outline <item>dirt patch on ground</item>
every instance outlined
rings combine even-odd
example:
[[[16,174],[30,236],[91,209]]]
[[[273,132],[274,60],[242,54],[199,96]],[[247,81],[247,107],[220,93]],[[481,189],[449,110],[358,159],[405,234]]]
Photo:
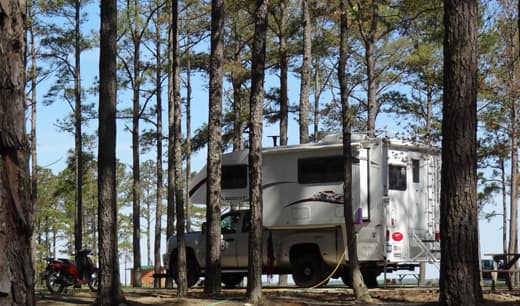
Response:
[[[124,291],[128,306],[168,305],[175,306],[241,306],[247,304],[245,297],[245,289],[225,289],[221,295],[209,297],[204,295],[201,289],[193,289],[189,291],[189,296],[185,298],[177,298],[175,290],[165,289],[125,289]],[[263,292],[264,296],[264,305],[308,306],[319,305],[329,306],[344,305],[358,305],[354,299],[352,290],[345,288],[306,289],[286,288],[265,288]],[[373,299],[373,304],[378,305],[437,305],[439,290],[435,288],[387,288],[385,289],[371,289],[370,293]],[[37,306],[56,306],[89,305],[95,300],[95,293],[81,290],[74,290],[58,295],[53,295],[43,291],[37,292]],[[505,290],[499,290],[493,293],[488,290],[484,290],[485,306],[497,305],[504,306],[520,305],[520,290],[509,291]]]

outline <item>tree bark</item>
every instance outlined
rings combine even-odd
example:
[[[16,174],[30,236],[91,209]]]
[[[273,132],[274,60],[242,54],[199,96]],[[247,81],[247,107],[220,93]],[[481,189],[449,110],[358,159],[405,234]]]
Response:
[[[162,273],[161,261],[161,243],[162,221],[163,181],[163,174],[162,157],[163,153],[162,142],[163,135],[162,130],[162,86],[161,77],[162,73],[161,48],[161,17],[162,19],[161,9],[158,9],[156,13],[157,14],[156,31],[156,74],[155,78],[157,94],[156,95],[156,114],[157,118],[156,145],[157,149],[156,162],[156,174],[157,174],[155,218],[154,251],[154,273]],[[161,279],[154,278],[154,288],[161,288]]]
[[[280,5],[280,23],[279,44],[280,68],[280,145],[283,146],[287,145],[288,137],[288,115],[289,111],[288,108],[289,104],[288,93],[288,58],[287,35],[286,31],[287,25],[287,16],[286,12],[287,4],[287,0],[280,0],[279,7]]]
[[[364,303],[370,303],[371,299],[362,277],[357,252],[357,234],[355,230],[352,203],[352,161],[351,128],[352,120],[348,97],[349,95],[346,71],[348,54],[348,45],[347,0],[341,0],[340,5],[341,16],[340,23],[340,56],[338,66],[338,76],[340,87],[340,94],[342,109],[343,146],[344,168],[344,184],[343,188],[344,196],[344,212],[347,238],[348,260],[348,276],[354,292],[357,301]]]
[[[211,27],[210,83],[209,94],[209,110],[208,127],[209,131],[207,165],[207,201],[206,220],[207,224],[206,241],[207,250],[206,255],[206,268],[205,293],[210,294],[216,294],[221,292],[221,273],[220,244],[221,230],[220,226],[221,212],[221,204],[220,200],[221,188],[221,165],[222,141],[221,128],[223,84],[224,44],[223,40],[224,34],[224,0],[212,0]]]
[[[133,103],[132,114],[132,164],[133,182],[132,189],[133,199],[132,212],[133,234],[133,268],[134,270],[133,287],[142,287],[141,276],[141,228],[140,224],[141,214],[141,194],[140,161],[140,154],[139,150],[140,146],[139,140],[140,136],[140,113],[141,109],[140,104],[140,60],[140,45],[141,41],[136,29],[131,29],[134,47],[133,64],[132,89],[133,95],[132,99]],[[134,2],[134,10],[137,10],[138,2]],[[134,16],[134,20],[138,19]]]
[[[117,93],[116,80],[116,62],[117,50],[116,46],[117,28],[117,9],[116,0],[101,0],[100,58],[99,70],[100,74],[99,99],[99,135],[98,158],[98,202],[99,246],[99,262],[100,270],[99,289],[95,305],[117,305],[125,301],[120,282],[117,236],[116,173],[116,100]]]
[[[82,195],[83,177],[82,139],[82,118],[81,95],[81,70],[80,66],[81,42],[80,21],[81,15],[81,0],[75,0],[75,15],[74,46],[75,50],[74,77],[74,98],[75,102],[74,113],[75,137],[75,198],[76,204],[75,227],[75,251],[82,249],[83,224],[83,199]]]
[[[31,116],[30,144],[31,162],[31,203],[33,212],[35,210],[38,200],[38,171],[37,148],[37,78],[38,74],[37,69],[37,52],[35,44],[35,33],[34,24],[35,12],[33,8],[34,4],[32,2],[27,4],[27,14],[26,18],[31,18],[27,21],[28,25],[28,31],[30,43],[30,55],[31,61],[30,76],[31,100],[30,98]],[[37,240],[36,236],[41,237],[41,233],[33,233],[32,255],[34,267],[36,270],[36,265],[34,261],[36,260],[37,252]],[[37,229],[41,226],[37,223],[36,227]],[[32,218],[35,218],[34,213]]]
[[[502,224],[503,230],[502,228],[503,249],[503,253],[506,253],[508,249],[507,248],[507,226],[508,222],[507,205],[507,190],[506,186],[507,182],[506,175],[505,161],[503,157],[501,157],[499,163],[500,161],[501,184],[502,206],[503,211],[502,218]]]
[[[181,111],[180,81],[179,42],[179,0],[172,0],[172,44],[173,60],[172,64],[173,82],[173,124],[174,131],[173,140],[174,153],[175,198],[176,210],[177,250],[177,293],[179,297],[183,297],[187,295],[188,287],[187,283],[186,266],[185,231],[185,225],[184,200],[182,180],[182,158]]]
[[[518,253],[518,118],[516,107],[516,98],[511,98],[511,112],[511,155],[510,178],[511,176],[510,185],[511,183],[510,192],[510,219],[509,236],[508,253]],[[514,273],[510,278],[515,286],[518,284],[518,273]],[[516,83],[514,79],[512,83]],[[515,92],[513,88],[511,92]]]
[[[460,0],[444,0],[444,23],[445,27],[444,46],[444,82],[442,142],[441,217],[441,246],[442,258],[440,276],[440,305],[478,305],[483,299],[479,279],[480,279],[478,251],[478,211],[476,186],[477,178],[476,132],[477,62],[477,2]]]
[[[25,82],[24,59],[25,44],[24,21],[24,1],[5,1],[0,8],[0,72],[0,137],[0,225],[0,246],[3,250],[0,254],[0,305],[35,305],[34,285],[34,272],[31,251],[31,245],[33,230],[33,211],[31,203],[30,180],[28,164],[29,144],[26,138],[25,129],[25,97],[24,90]]]
[[[192,91],[191,82],[191,61],[189,57],[190,50],[188,48],[188,60],[186,64],[186,103],[185,107],[186,113],[186,165],[185,184],[187,188],[190,184],[191,174],[191,95]],[[191,232],[191,218],[192,212],[191,201],[189,196],[189,192],[186,192],[185,200],[186,210],[186,232]]]
[[[518,178],[518,146],[519,126],[518,121],[519,119],[517,107],[518,95],[514,94],[510,97],[511,101],[511,164],[510,175],[511,179],[510,196],[510,231],[508,250],[509,253],[518,253],[518,189],[519,185]],[[520,49],[519,47],[517,60],[513,60],[510,66],[512,79],[511,85],[511,92],[516,94],[517,88],[517,61],[520,57]],[[520,280],[520,275],[517,273],[513,273],[511,277],[512,285],[517,286]],[[517,32],[520,31],[520,16],[517,16]],[[520,13],[520,0],[519,0],[517,10],[517,14]],[[518,263],[515,263],[514,268],[518,268]],[[520,33],[518,33],[518,38],[520,43]],[[511,48],[514,48],[514,41]]]
[[[368,135],[371,137],[375,137],[375,130],[377,114],[379,108],[376,97],[377,90],[375,66],[375,55],[374,53],[375,49],[376,35],[378,24],[378,5],[376,1],[372,1],[371,10],[372,8],[372,19],[369,34],[364,38],[365,48],[365,57],[367,68],[367,88],[368,118],[367,125]]]
[[[234,113],[233,122],[233,151],[242,150],[244,146],[243,135],[243,120],[242,116],[243,110],[243,99],[242,86],[244,82],[244,74],[236,71],[231,71],[231,80],[233,91],[233,115]],[[242,62],[242,54],[241,56],[242,49],[240,46],[240,40],[242,36],[238,31],[236,23],[233,26],[233,30],[234,40],[232,41],[233,55],[232,61],[237,65]]]
[[[251,228],[249,234],[248,273],[247,293],[248,299],[251,303],[256,304],[260,303],[262,299],[262,245],[263,223],[262,170],[262,123],[264,88],[265,64],[266,36],[267,32],[267,0],[256,0],[255,23],[255,29],[253,41],[252,58],[252,74],[250,100],[250,114],[249,139],[250,143],[249,154],[249,165]]]
[[[175,92],[173,64],[175,60],[174,55],[174,49],[177,43],[175,40],[173,25],[174,19],[171,5],[169,8],[169,19],[170,21],[168,43],[168,67],[169,65],[168,74],[168,160],[167,181],[168,179],[167,188],[167,210],[166,239],[168,239],[174,235],[175,229],[175,158],[174,154],[170,154],[170,152],[174,152],[174,136],[175,132],[174,123],[174,106]],[[173,279],[171,276],[166,279],[165,288],[173,288]]]
[[[305,143],[309,142],[308,122],[309,102],[310,84],[312,56],[312,49],[311,34],[312,28],[309,5],[312,0],[302,0],[303,22],[304,41],[303,42],[303,55],[301,71],[300,101],[299,105],[300,109],[299,117],[300,131],[300,143]]]

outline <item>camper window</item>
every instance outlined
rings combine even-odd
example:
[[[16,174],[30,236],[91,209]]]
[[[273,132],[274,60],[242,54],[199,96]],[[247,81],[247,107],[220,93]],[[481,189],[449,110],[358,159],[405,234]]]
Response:
[[[243,188],[247,187],[247,165],[227,165],[222,167],[222,174],[221,185],[222,189],[234,189]]]
[[[412,178],[413,183],[420,183],[420,160],[416,159],[412,159],[412,174],[413,180]]]
[[[344,169],[342,156],[328,156],[324,157],[298,159],[298,182],[301,184],[335,182],[343,181],[344,177]]]
[[[407,187],[406,182],[406,168],[405,166],[397,165],[389,165],[389,189],[394,190],[402,190],[400,191],[406,190]]]

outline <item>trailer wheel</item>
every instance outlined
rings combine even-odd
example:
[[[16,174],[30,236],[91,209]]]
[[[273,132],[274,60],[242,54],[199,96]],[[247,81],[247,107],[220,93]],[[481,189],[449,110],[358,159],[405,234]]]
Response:
[[[240,284],[242,281],[244,277],[242,274],[231,273],[221,274],[221,280],[224,284],[226,288],[233,288]]]
[[[200,269],[194,255],[187,251],[186,254],[186,263],[187,283],[188,287],[192,287],[198,282],[200,273]],[[172,252],[170,259],[170,269],[169,274],[173,277],[174,281],[178,284],[177,277],[178,268],[177,261],[177,252]]]
[[[292,275],[296,285],[300,287],[310,287],[315,285],[322,281],[326,276],[324,272],[324,264],[322,260],[318,254],[312,253],[305,254],[297,255],[293,264],[292,265]]]

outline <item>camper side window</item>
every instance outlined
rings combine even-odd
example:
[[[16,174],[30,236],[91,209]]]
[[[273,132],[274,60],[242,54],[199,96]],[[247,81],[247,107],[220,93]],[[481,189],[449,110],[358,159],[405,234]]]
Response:
[[[301,184],[335,182],[339,182],[344,180],[344,169],[342,156],[328,156],[324,157],[298,159],[298,182]]]
[[[221,186],[222,189],[236,189],[243,188],[247,187],[247,165],[225,165],[227,166],[222,166],[221,171],[222,171]]]
[[[397,165],[389,165],[389,189],[394,190],[402,190],[400,191],[406,190],[407,187],[406,182],[406,168],[405,166]]]
[[[416,159],[412,159],[412,179],[413,183],[420,183],[420,160]]]

